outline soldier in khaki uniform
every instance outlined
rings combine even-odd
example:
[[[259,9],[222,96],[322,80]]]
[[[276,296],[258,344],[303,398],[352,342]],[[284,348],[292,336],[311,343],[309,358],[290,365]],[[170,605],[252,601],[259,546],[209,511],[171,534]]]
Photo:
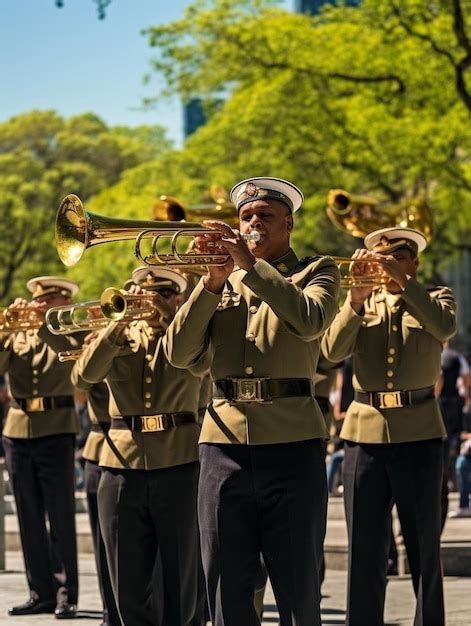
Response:
[[[294,211],[300,207],[303,195],[292,183],[272,178],[257,178],[237,184],[230,194],[239,211],[241,235],[222,222],[205,222],[222,233],[230,259],[224,267],[210,267],[166,332],[166,350],[171,362],[181,368],[191,367],[207,353],[212,357],[213,398],[204,419],[200,441],[199,521],[203,562],[213,626],[252,626],[261,624],[253,603],[262,553],[272,583],[283,626],[320,626],[318,567],[322,553],[326,516],[326,478],[322,438],[328,437],[325,422],[314,397],[313,381],[319,352],[319,340],[336,314],[340,275],[333,261],[325,257],[299,261],[289,243]],[[260,240],[246,243],[242,236],[258,230]]]
[[[57,352],[78,347],[79,339],[53,335],[43,323],[39,330],[28,330],[2,336],[0,342],[0,373],[8,373],[12,400],[3,431],[3,440],[7,464],[15,498],[30,595],[26,603],[9,609],[10,616],[50,612],[61,618],[75,616],[78,591],[74,489],[75,485],[74,464],[75,435],[78,431],[70,373],[73,363],[59,363]],[[42,314],[49,308],[70,303],[72,295],[78,291],[78,286],[71,281],[55,277],[43,276],[27,282],[34,304]],[[27,300],[17,299],[12,306],[23,307],[28,306]],[[45,513],[50,523],[50,533],[46,527]]]
[[[378,262],[390,280],[384,288],[358,287],[351,289],[345,303],[323,339],[323,350],[328,358],[335,361],[353,354],[355,398],[347,411],[341,435],[346,441],[343,468],[344,496],[349,539],[349,567],[347,621],[348,626],[381,626],[383,619],[390,527],[390,512],[394,500],[398,510],[417,599],[415,626],[441,626],[445,623],[440,558],[440,494],[443,465],[442,438],[446,435],[439,407],[434,395],[434,385],[440,374],[440,356],[443,342],[453,335],[456,327],[455,305],[451,291],[445,287],[427,289],[417,281],[418,255],[426,246],[425,237],[417,231],[403,227],[378,230],[365,237],[366,250],[358,250],[353,257],[359,259],[356,272],[361,275],[368,269],[360,260]]]
[[[88,511],[93,540],[99,587],[103,605],[103,626],[120,626],[121,622],[114,597],[106,556],[105,547],[99,522],[97,498],[98,487],[102,472],[102,468],[98,464],[102,448],[107,436],[110,424],[110,419],[108,411],[109,403],[109,393],[107,385],[103,382],[92,384],[85,382],[79,375],[80,364],[76,362],[71,375],[72,384],[77,388],[87,393],[88,414],[91,421],[91,429],[86,440],[82,455],[85,460],[84,479]],[[84,345],[86,349],[98,333],[92,333],[85,338]]]
[[[184,278],[171,270],[142,268],[133,273],[133,281],[143,289],[143,295],[155,295],[159,311],[153,318],[127,325],[111,323],[88,348],[78,363],[80,377],[92,384],[105,380],[110,392],[109,413],[111,417],[111,426],[101,452],[100,461],[103,471],[98,491],[99,516],[114,592],[122,622],[127,626],[150,626],[155,623],[152,597],[160,597],[152,588],[152,574],[160,553],[162,567],[164,610],[164,626],[187,626],[193,617],[198,600],[198,542],[196,512],[196,497],[198,474],[198,457],[197,442],[200,431],[197,415],[201,378],[209,370],[203,359],[188,371],[177,370],[170,365],[163,352],[162,343],[164,328],[173,316],[180,292],[187,286]]]

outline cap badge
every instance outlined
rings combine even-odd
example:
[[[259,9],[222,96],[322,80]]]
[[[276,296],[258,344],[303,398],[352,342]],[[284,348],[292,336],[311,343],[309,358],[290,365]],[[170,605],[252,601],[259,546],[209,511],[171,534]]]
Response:
[[[250,182],[246,184],[245,192],[248,196],[252,197],[257,195],[257,187],[254,183]]]

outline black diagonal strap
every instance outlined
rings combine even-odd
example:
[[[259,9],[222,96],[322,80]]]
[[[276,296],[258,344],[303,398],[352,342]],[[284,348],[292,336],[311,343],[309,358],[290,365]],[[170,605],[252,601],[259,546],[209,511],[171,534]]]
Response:
[[[267,401],[278,398],[300,396],[313,396],[313,382],[309,379],[277,379],[269,378],[261,381],[262,393],[262,398]],[[230,401],[234,401],[237,396],[237,384],[234,380],[228,379],[214,380],[213,389],[213,398],[219,399],[224,398]],[[249,378],[246,380],[254,380]]]

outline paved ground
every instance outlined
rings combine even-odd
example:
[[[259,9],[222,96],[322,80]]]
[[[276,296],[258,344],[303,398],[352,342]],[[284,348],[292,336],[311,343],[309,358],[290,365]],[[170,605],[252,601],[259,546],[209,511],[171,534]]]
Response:
[[[0,573],[0,626],[16,624],[20,626],[43,625],[57,625],[57,621],[50,615],[27,617],[8,617],[6,613],[8,605],[24,601],[27,596],[23,563],[18,552],[8,552],[6,561],[7,571]],[[410,579],[406,577],[391,578],[388,587],[386,613],[386,625],[411,626],[413,621],[414,601]],[[447,626],[469,626],[471,611],[471,578],[445,578],[445,584],[447,611]],[[84,626],[98,626],[99,614],[89,614],[100,609],[93,558],[89,555],[80,555],[80,607],[83,617],[79,623]],[[345,592],[346,576],[344,572],[328,571],[323,589],[325,596],[322,603],[323,625],[345,625]],[[263,624],[267,626],[278,623],[276,607],[271,590],[269,588],[265,601],[265,618]]]

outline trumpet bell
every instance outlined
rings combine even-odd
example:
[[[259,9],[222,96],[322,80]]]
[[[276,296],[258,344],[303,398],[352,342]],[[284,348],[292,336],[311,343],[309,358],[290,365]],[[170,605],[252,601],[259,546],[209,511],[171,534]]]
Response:
[[[57,252],[62,262],[69,267],[79,262],[87,248],[102,243],[135,239],[141,232],[145,231],[151,239],[156,233],[201,227],[198,223],[184,222],[134,220],[122,218],[113,218],[95,214],[84,209],[82,202],[75,194],[70,194],[61,201],[56,218],[56,232],[55,236]]]
[[[112,288],[108,288],[103,291],[100,301],[102,314],[109,321],[113,321],[128,322],[136,320],[142,320],[151,318],[155,315],[157,310],[155,305],[153,296],[141,294],[130,294],[123,290]]]
[[[106,288],[101,295],[100,303],[102,312],[105,318],[112,321],[121,321],[125,315],[127,310],[126,296],[127,294],[125,291],[114,288]]]
[[[88,246],[89,239],[88,216],[80,199],[74,194],[68,194],[62,201],[58,210],[56,218],[56,228],[55,235],[56,247],[60,260],[67,266],[74,266],[82,257],[84,252]]]

